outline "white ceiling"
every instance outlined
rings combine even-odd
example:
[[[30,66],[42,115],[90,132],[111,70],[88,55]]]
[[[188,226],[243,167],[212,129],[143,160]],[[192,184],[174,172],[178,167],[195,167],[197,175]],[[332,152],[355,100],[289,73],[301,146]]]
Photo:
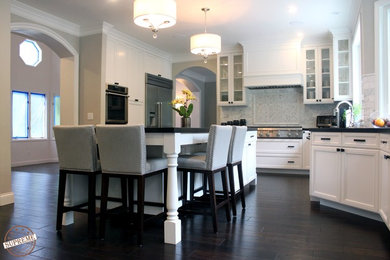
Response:
[[[304,41],[309,42],[314,39],[323,38],[329,35],[329,29],[345,27],[353,28],[354,20],[361,0],[211,0],[177,0],[177,24],[173,27],[160,30],[157,39],[153,39],[150,31],[135,25],[132,20],[132,0],[22,0],[18,1],[72,22],[81,26],[81,28],[95,26],[104,22],[111,24],[117,29],[153,46],[170,53],[174,56],[178,56],[189,53],[190,35],[203,32],[204,28],[204,15],[200,8],[207,7],[211,9],[207,15],[207,31],[219,34],[222,38],[222,49],[229,49],[244,41],[275,40],[290,38],[296,38],[298,33],[303,33]],[[289,13],[289,6],[295,6],[297,10],[295,14]]]

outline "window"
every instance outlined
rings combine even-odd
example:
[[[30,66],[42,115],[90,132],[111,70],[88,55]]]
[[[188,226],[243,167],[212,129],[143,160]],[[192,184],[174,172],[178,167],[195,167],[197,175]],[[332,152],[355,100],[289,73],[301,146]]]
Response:
[[[12,91],[12,139],[23,138],[46,138],[47,127],[46,112],[47,114],[46,105],[46,98],[45,94],[23,92],[17,91]]]
[[[390,65],[389,67],[390,57],[390,39],[389,41],[390,33],[390,0],[381,0],[376,2],[375,3],[375,20],[376,40],[376,70],[378,82],[379,91],[378,92],[378,100],[379,105],[378,109],[380,114],[385,115],[390,114],[390,84],[389,73]]]
[[[55,126],[60,124],[60,96],[54,96],[53,105],[54,109],[53,107],[53,125]]]
[[[28,39],[25,39],[19,46],[19,55],[26,65],[30,66],[35,67],[42,61],[42,51],[39,46],[36,42]]]

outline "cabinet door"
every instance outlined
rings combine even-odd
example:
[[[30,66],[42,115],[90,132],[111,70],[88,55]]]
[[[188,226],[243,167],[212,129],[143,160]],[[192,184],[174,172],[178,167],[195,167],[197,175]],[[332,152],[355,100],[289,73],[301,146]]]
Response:
[[[320,103],[326,103],[333,102],[333,87],[332,80],[333,82],[331,70],[332,72],[331,61],[331,49],[329,48],[321,48],[319,53],[320,57],[320,82],[317,87],[320,87],[320,91],[317,91],[319,100],[320,100]]]
[[[390,155],[382,151],[380,154],[381,167],[380,170],[380,176],[379,181],[380,185],[379,208],[379,214],[381,215],[382,219],[386,225],[390,228],[390,218],[389,220],[390,212],[390,190],[389,192],[390,184],[390,159],[387,157]]]
[[[317,89],[316,90],[317,78],[316,72],[317,70],[316,53],[316,49],[307,49],[305,52],[305,69],[306,67],[305,76],[305,88],[304,99],[305,103],[315,103],[318,98]]]
[[[234,79],[233,83],[234,85],[232,89],[232,101],[235,102],[243,102],[245,97],[244,98],[243,83],[243,77],[242,79],[243,73],[243,55],[241,54],[236,54],[238,55],[233,55],[233,79]]]
[[[338,39],[338,38],[334,39],[334,69],[335,67],[334,74],[334,91],[335,89],[334,99],[337,101],[348,100],[352,100],[352,95],[351,72],[351,67],[350,46],[350,42],[349,38],[346,37]]]
[[[313,196],[329,200],[336,201],[340,201],[340,183],[341,159],[340,152],[337,152],[337,147],[332,147],[312,146],[310,176],[310,194]]]
[[[219,57],[218,78],[219,82],[218,87],[219,85],[218,94],[218,100],[220,104],[224,104],[222,103],[228,104],[229,100],[229,76],[230,72],[229,67],[229,56],[221,56]]]
[[[345,148],[345,152],[341,153],[343,158],[342,161],[342,191],[341,202],[348,205],[371,211],[378,211],[378,173],[379,169],[378,165],[379,163],[378,159],[379,153],[377,150],[352,148]]]

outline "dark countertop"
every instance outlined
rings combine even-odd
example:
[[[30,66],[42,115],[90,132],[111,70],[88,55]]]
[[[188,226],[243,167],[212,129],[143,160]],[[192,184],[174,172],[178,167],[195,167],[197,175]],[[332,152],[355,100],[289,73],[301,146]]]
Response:
[[[146,133],[207,133],[209,132],[209,128],[191,128],[171,127],[166,127],[162,128],[152,127],[146,127],[145,130]],[[247,131],[257,131],[257,128],[252,128],[248,127]]]
[[[386,127],[382,128],[305,128],[302,130],[307,130],[313,132],[347,132],[366,133],[390,133],[390,129],[389,127]]]

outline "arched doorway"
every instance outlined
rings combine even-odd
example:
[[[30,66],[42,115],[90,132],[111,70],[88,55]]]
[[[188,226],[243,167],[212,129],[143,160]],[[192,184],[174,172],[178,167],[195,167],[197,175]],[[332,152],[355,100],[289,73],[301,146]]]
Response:
[[[78,78],[78,74],[79,58],[78,53],[72,45],[61,36],[52,30],[40,25],[28,23],[11,23],[11,84],[12,90],[19,91],[24,91],[32,96],[32,93],[39,93],[44,95],[46,104],[46,117],[47,130],[46,137],[33,141],[29,138],[11,143],[11,166],[18,166],[52,162],[57,162],[57,154],[52,129],[52,102],[54,98],[50,89],[55,89],[56,96],[61,98],[60,120],[60,124],[67,124],[71,125],[79,123],[78,112],[79,108],[78,95],[79,91]],[[40,64],[35,69],[23,69],[29,66],[20,66],[21,60],[18,60],[19,42],[25,39],[30,39],[44,45],[46,50],[42,55],[44,60],[46,52],[46,61],[44,66]],[[56,80],[41,80],[45,78],[56,78]],[[28,71],[32,73],[22,73]],[[50,60],[49,65],[47,60]]]
[[[206,68],[198,66],[194,66],[185,69],[178,73],[175,78],[175,88],[176,96],[180,96],[182,89],[188,89],[192,91],[198,99],[194,103],[194,110],[192,116],[192,127],[208,127],[212,124],[216,124],[217,120],[216,93],[216,74],[210,70]],[[180,122],[179,118],[176,118],[176,126],[180,126]]]

